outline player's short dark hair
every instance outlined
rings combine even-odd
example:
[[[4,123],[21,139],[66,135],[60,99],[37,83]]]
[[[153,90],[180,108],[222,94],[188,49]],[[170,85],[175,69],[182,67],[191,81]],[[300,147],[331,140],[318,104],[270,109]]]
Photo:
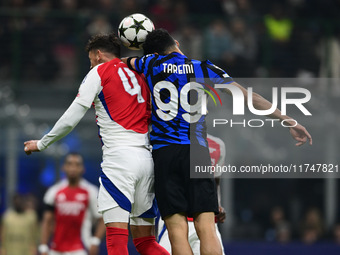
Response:
[[[165,55],[169,48],[176,46],[176,43],[172,36],[169,34],[167,30],[163,29],[156,29],[148,34],[146,38],[146,40],[143,45],[144,54],[146,55],[148,54],[157,53],[161,55]]]
[[[81,154],[77,152],[72,152],[74,151],[70,152],[66,154],[64,159],[64,163],[66,163],[67,159],[71,156],[80,157],[83,162],[83,158]]]
[[[93,50],[100,50],[104,52],[110,53],[119,58],[120,56],[120,41],[116,34],[112,32],[113,33],[107,34],[101,34],[92,36],[88,42],[86,46],[86,51],[89,52]]]

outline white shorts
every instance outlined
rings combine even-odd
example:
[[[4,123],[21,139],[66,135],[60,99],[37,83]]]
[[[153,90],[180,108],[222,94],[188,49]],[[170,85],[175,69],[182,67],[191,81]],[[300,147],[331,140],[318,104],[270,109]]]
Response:
[[[167,231],[163,220],[159,219],[158,226],[158,237],[157,239],[159,244],[163,247],[171,254],[171,245],[168,234],[168,231]],[[195,229],[193,221],[189,221],[188,224],[189,229],[188,230],[188,240],[194,255],[200,255],[200,241],[198,237]],[[220,241],[222,249],[222,254],[225,254],[222,239],[216,223],[216,232],[217,236]]]
[[[130,225],[141,226],[151,226],[155,224],[155,220],[156,219],[152,218],[130,217],[130,216],[129,212],[125,210],[118,206],[117,207],[107,210],[103,211],[103,218],[104,224],[115,222],[119,222],[128,223],[130,222]]]
[[[87,255],[87,252],[85,250],[81,250],[69,252],[59,252],[51,250],[50,250],[48,254],[51,255]]]
[[[109,153],[105,153],[103,157],[103,161],[101,165],[102,169],[102,173],[99,179],[100,185],[98,197],[98,210],[100,213],[119,206],[130,213],[130,217],[152,218],[156,217],[156,205],[154,201],[154,181],[153,162],[151,152],[147,149],[143,147],[121,147],[115,149]]]

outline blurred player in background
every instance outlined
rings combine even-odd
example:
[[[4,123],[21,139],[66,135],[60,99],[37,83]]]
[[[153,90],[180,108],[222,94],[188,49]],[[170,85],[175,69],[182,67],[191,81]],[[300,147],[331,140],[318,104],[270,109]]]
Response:
[[[44,197],[45,210],[43,216],[41,231],[41,243],[38,248],[41,255],[98,255],[100,243],[105,234],[105,227],[101,215],[97,211],[97,202],[98,188],[81,177],[85,171],[82,156],[76,153],[69,153],[66,157],[62,168],[66,175],[66,179],[59,182],[48,189]],[[92,222],[96,223],[95,234],[91,238]],[[53,238],[49,249],[48,244],[52,234]]]
[[[38,236],[38,225],[36,212],[34,210],[26,208],[25,197],[19,194],[15,194],[13,198],[13,208],[8,209],[5,213],[2,220],[1,233],[1,240],[0,255],[35,255],[37,250],[36,251],[36,247]]]
[[[113,34],[108,35],[98,35],[91,38],[86,47],[91,64],[91,70],[83,80],[76,98],[68,109],[55,125],[52,130],[39,141],[35,140],[25,142],[25,152],[29,154],[34,151],[41,151],[70,132],[82,118],[94,102],[103,153],[102,172],[100,178],[100,188],[98,198],[99,212],[103,213],[103,218],[106,225],[107,249],[109,255],[116,254],[128,254],[127,244],[128,240],[128,225],[129,221],[134,244],[138,252],[142,254],[168,254],[165,249],[157,243],[154,234],[154,220],[156,216],[156,207],[154,197],[154,182],[153,163],[148,135],[148,125],[150,121],[150,95],[143,77],[134,71],[130,70],[120,59],[120,40]]]
[[[221,139],[208,134],[207,139],[209,148],[209,152],[211,157],[211,166],[224,166],[225,158],[225,144]],[[226,216],[225,210],[221,205],[221,199],[220,182],[221,172],[215,172],[215,179],[217,191],[219,207],[219,214],[215,216],[216,228],[216,233],[219,240],[221,244],[222,252],[224,255],[224,250],[222,238],[217,226],[217,223],[224,223]],[[200,255],[200,241],[195,229],[193,218],[188,218],[188,240],[194,255]],[[160,245],[167,249],[167,251],[171,252],[171,246],[167,230],[163,220],[160,219],[160,217],[157,217],[157,221],[158,235],[157,239]]]
[[[147,35],[143,47],[145,56],[139,58],[131,57],[124,60],[130,68],[144,74],[152,94],[152,123],[151,142],[153,146],[153,156],[155,167],[155,192],[161,215],[164,220],[169,233],[173,254],[193,254],[188,241],[188,231],[187,216],[193,217],[196,231],[201,243],[200,254],[223,254],[216,234],[214,213],[218,214],[218,204],[215,183],[212,177],[202,178],[190,178],[190,170],[197,166],[208,167],[211,163],[206,139],[205,116],[196,109],[202,107],[198,103],[194,106],[189,103],[189,92],[192,88],[190,82],[194,79],[198,82],[208,79],[211,84],[231,84],[241,90],[247,102],[247,90],[236,82],[223,70],[208,61],[189,60],[179,49],[179,43],[173,39],[165,29],[156,29]],[[297,145],[303,145],[309,138],[311,143],[311,137],[304,127],[299,124],[289,128],[292,136],[298,141]],[[272,104],[256,93],[252,93],[254,107],[259,110],[271,109]],[[276,109],[269,117],[284,120],[289,118]],[[224,90],[230,95],[230,90]]]

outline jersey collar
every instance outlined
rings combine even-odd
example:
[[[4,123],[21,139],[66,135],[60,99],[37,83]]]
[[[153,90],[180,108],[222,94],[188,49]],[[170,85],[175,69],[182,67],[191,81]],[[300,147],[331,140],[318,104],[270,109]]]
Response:
[[[109,62],[112,62],[114,64],[119,64],[117,63],[122,62],[121,59],[120,59],[116,57],[116,58],[113,59]]]
[[[168,55],[175,55],[180,58],[188,58],[186,56],[180,53],[176,52],[173,52]]]

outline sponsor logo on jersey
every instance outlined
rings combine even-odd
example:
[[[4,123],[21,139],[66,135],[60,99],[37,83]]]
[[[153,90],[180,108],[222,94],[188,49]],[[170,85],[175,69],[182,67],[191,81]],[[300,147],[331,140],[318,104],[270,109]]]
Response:
[[[57,208],[60,215],[71,215],[75,216],[80,215],[80,214],[85,208],[85,204],[81,202],[75,201],[64,201],[66,202],[61,202],[57,204]]]

